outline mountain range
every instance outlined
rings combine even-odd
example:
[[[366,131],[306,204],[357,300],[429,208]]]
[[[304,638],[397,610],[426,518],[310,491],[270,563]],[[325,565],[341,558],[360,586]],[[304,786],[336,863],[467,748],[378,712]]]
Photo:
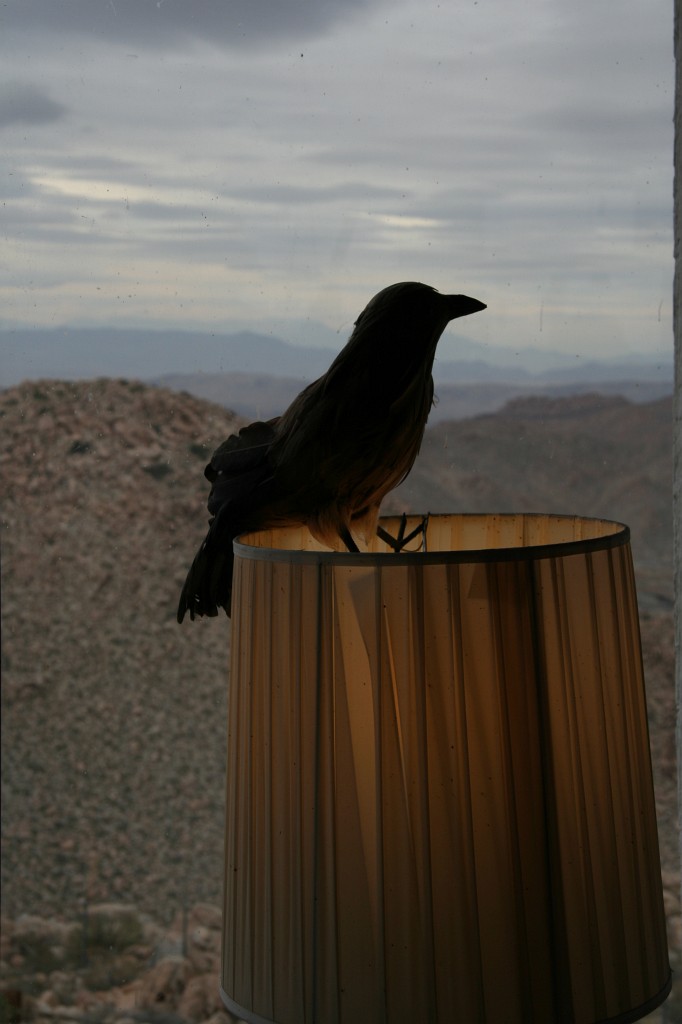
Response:
[[[324,343],[304,346],[290,343],[275,335],[248,331],[225,333],[105,328],[83,328],[21,329],[0,331],[0,389],[31,379],[86,379],[99,376],[156,379],[170,375],[262,374],[308,382],[323,373],[345,342],[348,331],[334,332],[320,324],[316,334]],[[581,359],[574,355],[533,348],[515,350],[478,343],[449,331],[441,342],[434,373],[437,384],[492,384],[559,387],[574,383],[589,384],[617,381],[631,381],[672,388],[673,374],[672,350],[664,355],[626,354],[614,360]],[[309,324],[306,336],[313,336]]]

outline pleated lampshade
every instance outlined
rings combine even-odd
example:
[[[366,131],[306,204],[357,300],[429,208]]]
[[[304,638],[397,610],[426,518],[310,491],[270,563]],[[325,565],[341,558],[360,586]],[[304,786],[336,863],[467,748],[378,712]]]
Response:
[[[434,516],[428,523],[426,552],[393,554],[379,539],[360,555],[322,550],[305,528],[278,529],[244,536],[236,542],[229,711],[222,995],[229,1010],[246,1021],[282,1024],[553,1024],[636,1021],[666,998],[670,985],[635,587],[627,527],[603,520],[522,514]],[[381,521],[393,533],[399,520]]]

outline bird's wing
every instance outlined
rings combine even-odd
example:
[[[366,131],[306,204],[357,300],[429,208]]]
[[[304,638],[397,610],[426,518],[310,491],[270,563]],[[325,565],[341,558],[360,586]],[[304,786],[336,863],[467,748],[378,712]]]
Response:
[[[267,457],[278,419],[267,422],[254,422],[227,438],[214,453],[204,475],[212,484],[207,506],[212,517],[208,533],[191,566],[179,602],[177,617],[180,622],[187,611],[192,619],[197,615],[216,615],[219,607],[230,610],[233,557],[232,541],[240,532],[257,526],[260,506],[267,503],[273,485],[272,468]]]
[[[238,434],[230,436],[218,447],[205,470],[205,475],[212,485],[208,501],[209,512],[214,516],[227,504],[236,511],[241,507],[243,501],[247,508],[250,500],[256,501],[253,491],[271,479],[272,469],[268,456],[278,418],[265,422],[257,421],[241,429]]]
[[[213,454],[209,463],[205,469],[205,477],[212,482],[220,475],[237,476],[252,469],[261,462],[267,449],[274,440],[276,427],[279,417],[268,421],[257,421],[242,428],[237,434],[233,434],[223,441]]]

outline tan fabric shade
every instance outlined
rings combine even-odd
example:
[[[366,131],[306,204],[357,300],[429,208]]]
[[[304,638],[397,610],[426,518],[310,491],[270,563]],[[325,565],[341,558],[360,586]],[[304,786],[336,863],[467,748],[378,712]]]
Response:
[[[290,528],[247,535],[236,543],[228,736],[223,987],[227,1008],[247,1021],[283,1024],[478,1024],[564,1024],[636,1020],[664,1000],[670,986],[635,588],[627,527],[608,521],[546,515],[449,515],[430,518],[426,553],[393,554],[378,539],[362,554],[322,551],[305,529]],[[399,521],[384,518],[381,524],[395,534]]]

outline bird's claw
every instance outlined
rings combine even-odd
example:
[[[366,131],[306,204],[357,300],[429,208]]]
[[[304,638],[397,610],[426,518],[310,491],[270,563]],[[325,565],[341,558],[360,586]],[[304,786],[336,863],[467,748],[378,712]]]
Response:
[[[424,516],[419,524],[406,536],[405,533],[407,525],[407,515],[403,512],[401,519],[397,537],[394,538],[391,534],[380,526],[377,527],[377,535],[382,540],[397,553],[403,551],[407,544],[417,536],[422,535],[421,551],[426,551],[426,536],[429,518],[429,512]]]

